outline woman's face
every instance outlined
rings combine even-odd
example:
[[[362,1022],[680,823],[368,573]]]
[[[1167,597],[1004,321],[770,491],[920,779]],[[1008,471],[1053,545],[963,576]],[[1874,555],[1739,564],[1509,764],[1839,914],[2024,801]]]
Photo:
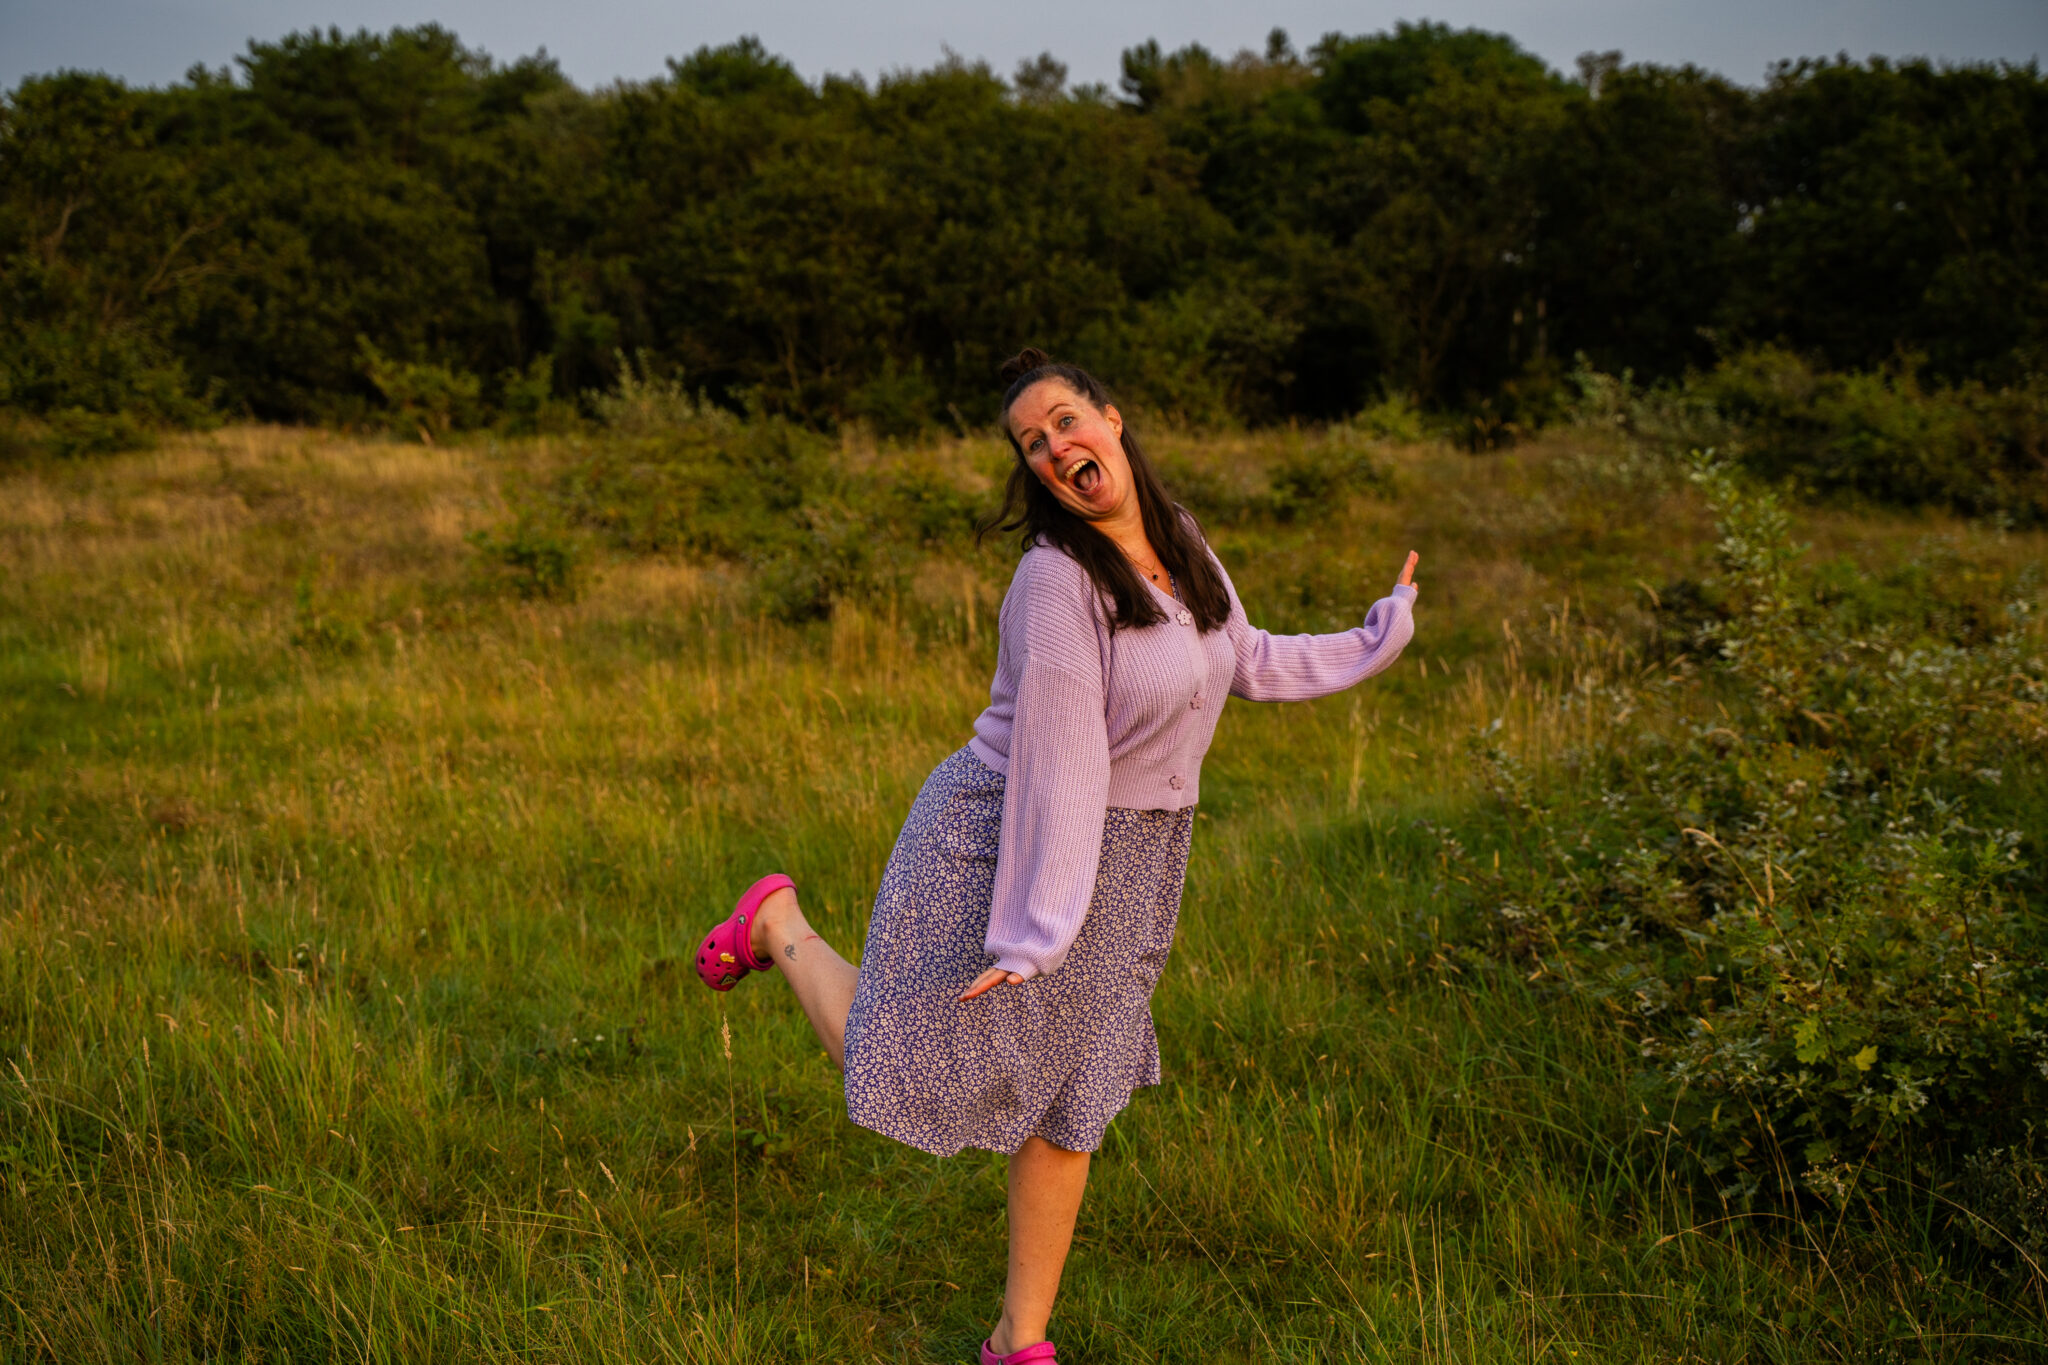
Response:
[[[1129,464],[1121,444],[1122,418],[1113,405],[1098,409],[1063,380],[1048,377],[1025,390],[1010,408],[1007,421],[1031,471],[1065,507],[1089,521],[1116,520],[1136,509],[1136,497]]]

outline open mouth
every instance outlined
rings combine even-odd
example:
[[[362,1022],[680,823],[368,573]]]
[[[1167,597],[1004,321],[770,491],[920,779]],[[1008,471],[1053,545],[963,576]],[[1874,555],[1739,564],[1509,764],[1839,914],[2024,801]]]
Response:
[[[1067,477],[1069,483],[1078,491],[1085,495],[1091,493],[1099,484],[1102,478],[1102,472],[1098,464],[1091,459],[1084,459],[1069,467]]]

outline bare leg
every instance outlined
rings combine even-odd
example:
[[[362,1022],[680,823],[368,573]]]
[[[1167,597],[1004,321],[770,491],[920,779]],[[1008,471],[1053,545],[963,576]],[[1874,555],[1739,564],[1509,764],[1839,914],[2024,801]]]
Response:
[[[753,949],[757,956],[773,960],[790,985],[816,1033],[835,1065],[843,1069],[846,1025],[857,983],[858,970],[835,952],[808,924],[794,891],[785,888],[772,894],[763,902],[751,928]]]
[[[989,1340],[997,1355],[1006,1355],[1043,1341],[1070,1246],[1087,1178],[1091,1153],[1067,1151],[1034,1135],[1009,1160],[1009,1261],[1003,1314]]]

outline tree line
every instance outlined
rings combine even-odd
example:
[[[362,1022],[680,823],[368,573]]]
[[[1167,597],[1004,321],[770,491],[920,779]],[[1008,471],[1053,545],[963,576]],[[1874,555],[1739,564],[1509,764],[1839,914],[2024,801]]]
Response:
[[[1391,394],[1431,407],[1539,418],[1575,359],[1647,380],[1678,375],[1745,346],[1776,345],[1825,368],[1910,370],[1918,382],[2016,383],[2039,369],[2048,332],[2048,88],[2037,66],[1834,60],[1782,64],[1753,89],[1700,70],[1589,56],[1563,75],[1501,35],[1424,23],[1297,48],[1277,30],[1261,54],[1128,49],[1119,87],[1073,86],[1050,55],[1003,78],[979,63],[809,82],[750,38],[671,61],[661,78],[580,90],[543,54],[501,64],[439,27],[297,34],[161,89],[73,71],[23,80],[0,105],[0,404],[35,413],[132,413],[166,423],[225,413],[295,421],[367,421],[414,402],[453,422],[516,419],[617,380],[620,357],[638,357],[721,404],[823,424],[860,420],[886,432],[987,420],[998,360],[1027,340],[1099,368],[1130,398],[1193,423],[1333,418]]]

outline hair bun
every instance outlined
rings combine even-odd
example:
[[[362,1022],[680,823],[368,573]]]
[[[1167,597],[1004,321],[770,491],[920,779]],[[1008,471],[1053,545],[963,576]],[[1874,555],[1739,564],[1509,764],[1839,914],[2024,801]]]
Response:
[[[1052,363],[1047,353],[1037,347],[1026,347],[1004,362],[999,371],[1000,382],[1007,387],[1026,375],[1046,367]]]

